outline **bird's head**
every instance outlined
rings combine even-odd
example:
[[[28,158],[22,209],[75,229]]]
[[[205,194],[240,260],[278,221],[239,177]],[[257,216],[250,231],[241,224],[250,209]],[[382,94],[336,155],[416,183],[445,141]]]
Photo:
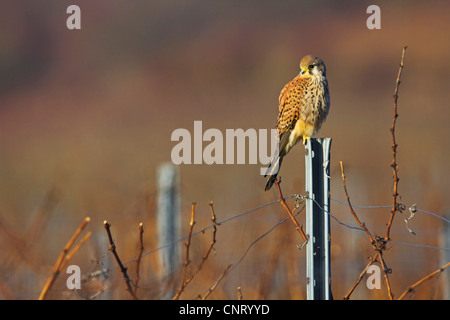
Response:
[[[301,75],[306,77],[314,75],[316,76],[319,75],[326,77],[326,68],[324,63],[322,59],[316,56],[310,55],[306,55],[301,59],[300,66],[301,71],[300,72]]]

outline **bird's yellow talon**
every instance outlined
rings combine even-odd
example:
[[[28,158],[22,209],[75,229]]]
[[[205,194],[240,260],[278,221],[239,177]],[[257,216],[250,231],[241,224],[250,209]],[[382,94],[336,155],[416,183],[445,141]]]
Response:
[[[306,145],[307,141],[307,139],[311,139],[310,138],[309,136],[303,136],[303,144]]]

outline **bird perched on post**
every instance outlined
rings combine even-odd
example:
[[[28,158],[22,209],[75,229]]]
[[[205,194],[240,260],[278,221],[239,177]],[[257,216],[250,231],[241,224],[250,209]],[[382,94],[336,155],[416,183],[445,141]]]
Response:
[[[266,191],[270,189],[277,178],[277,174],[281,165],[283,158],[297,142],[302,140],[305,145],[308,138],[316,136],[328,114],[330,105],[330,98],[325,64],[321,58],[311,55],[307,55],[300,60],[300,72],[295,78],[285,85],[280,94],[279,99],[279,112],[276,127],[279,137],[279,152],[278,156],[271,164],[265,177],[269,176],[267,182],[265,189]]]

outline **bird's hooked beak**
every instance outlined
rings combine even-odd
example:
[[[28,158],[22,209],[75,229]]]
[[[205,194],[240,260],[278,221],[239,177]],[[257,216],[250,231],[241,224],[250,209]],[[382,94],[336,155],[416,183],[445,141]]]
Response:
[[[300,74],[303,75],[308,72],[308,68],[306,67],[301,67],[301,69]]]

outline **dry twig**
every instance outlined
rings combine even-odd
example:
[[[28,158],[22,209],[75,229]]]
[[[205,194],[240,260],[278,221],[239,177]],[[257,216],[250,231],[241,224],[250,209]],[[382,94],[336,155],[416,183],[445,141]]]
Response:
[[[388,273],[390,273],[390,269],[388,269],[385,262],[383,258],[382,252],[385,248],[386,241],[382,238],[377,236],[374,238],[365,225],[365,224],[360,221],[352,207],[349,196],[347,191],[345,177],[344,169],[342,161],[340,161],[341,170],[343,186],[344,190],[350,210],[353,216],[357,222],[366,233],[376,253],[382,267],[388,291],[389,298],[392,300],[393,296],[391,289],[389,280]]]
[[[191,282],[200,271],[208,258],[216,242],[216,238],[217,226],[216,217],[213,206],[212,200],[209,205],[210,207],[212,218],[211,218],[213,225],[212,239],[210,244],[208,248],[203,256],[201,261],[196,270],[190,277],[187,277],[187,267],[190,262],[189,259],[189,250],[190,242],[193,230],[193,227],[195,223],[194,218],[194,211],[195,203],[193,203],[190,226],[189,234],[188,239],[186,243],[186,257],[183,268],[183,280],[178,289],[176,294],[172,300],[178,300],[185,287]]]
[[[129,292],[133,298],[133,299],[138,300],[138,299],[133,290],[132,291],[131,281],[127,273],[127,269],[123,264],[120,259],[117,253],[115,244],[114,243],[110,229],[111,224],[109,223],[105,220],[104,222],[104,226],[106,230],[107,233],[110,246],[109,249],[113,254],[119,266],[125,280],[126,285]]]
[[[237,292],[238,300],[243,300],[243,297],[240,285],[238,288],[237,286]]]
[[[194,216],[195,214],[195,209],[196,203],[192,201],[191,212],[190,226],[187,240],[185,244],[186,250],[185,259],[182,272],[183,274],[183,278],[181,283],[174,297],[173,296],[173,300],[178,300],[184,289],[189,283],[192,279],[187,277],[187,268],[190,263],[189,256],[191,239],[193,231],[193,228],[195,224]]]
[[[305,243],[309,240],[303,230],[302,226],[300,225],[299,224],[293,215],[292,212],[286,203],[281,190],[278,180],[275,180],[275,184],[278,191],[279,197],[280,197],[280,201],[283,206],[288,214],[291,220],[294,224],[298,232],[299,232]]]
[[[206,293],[203,297],[200,295],[196,298],[199,300],[206,300],[212,292],[216,289],[218,285],[225,276],[232,266],[232,264],[229,264],[222,273],[214,284],[208,289]]]
[[[340,161],[341,172],[342,178],[342,182],[344,190],[347,200],[351,213],[359,225],[366,233],[372,245],[374,245],[375,241],[372,235],[366,227],[364,223],[361,222],[353,209],[348,193],[346,186],[346,183],[344,169],[342,161]]]
[[[142,221],[139,225],[139,253],[137,259],[136,267],[135,286],[135,295],[136,293],[138,288],[138,284],[140,277],[140,264],[142,256],[144,250],[143,241],[143,236],[144,230]]]
[[[450,262],[447,263],[447,264],[435,271],[424,277],[412,285],[407,288],[399,297],[398,300],[403,300],[407,294],[411,292],[418,286],[427,280],[431,279],[433,277],[442,272],[448,267],[450,266]]]
[[[385,237],[383,238],[377,236],[374,238],[365,226],[358,218],[352,207],[346,188],[344,170],[342,162],[340,162],[344,189],[351,212],[355,219],[367,234],[370,241],[377,255],[372,257],[372,261],[367,265],[365,270],[361,274],[358,280],[351,290],[343,299],[347,298],[353,291],[355,287],[359,284],[366,269],[378,258],[383,269],[388,291],[389,297],[392,301],[393,297],[389,282],[388,275],[390,271],[386,266],[385,262],[382,255],[382,251],[386,249],[386,242],[390,240],[390,232],[394,218],[396,213],[402,211],[404,206],[398,203],[398,187],[399,179],[398,175],[397,150],[398,145],[396,141],[395,131],[398,114],[397,101],[398,103],[398,94],[401,76],[404,65],[404,61],[407,47],[405,46],[403,49],[393,97],[394,99],[394,111],[392,125],[390,130],[392,138],[392,161],[391,165],[393,172],[393,201],[390,218],[387,224]],[[408,228],[411,233],[412,231]]]
[[[67,243],[57,260],[54,266],[52,275],[48,279],[42,290],[40,295],[38,299],[40,300],[44,300],[47,294],[55,282],[62,269],[67,263],[68,261],[73,255],[89,237],[91,233],[88,233],[78,245],[69,253],[69,251],[83,230],[90,221],[90,217],[86,217],[79,227],[77,229],[71,238]]]
[[[390,130],[392,137],[392,150],[393,156],[391,165],[393,172],[393,180],[394,184],[393,189],[393,203],[390,218],[388,224],[387,224],[385,240],[390,240],[390,231],[394,217],[399,208],[397,201],[398,195],[398,187],[399,179],[398,174],[397,153],[397,149],[398,145],[396,141],[395,132],[396,121],[398,117],[397,105],[398,97],[398,93],[402,71],[404,66],[404,60],[406,52],[407,47],[406,46],[403,48],[401,60],[397,77],[395,89],[393,97],[394,99],[394,111],[392,125]]]
[[[368,268],[377,260],[377,254],[374,254],[370,259],[369,263],[366,266],[362,271],[359,276],[357,280],[353,286],[349,291],[344,297],[343,299],[345,300],[349,300],[350,297],[353,292],[362,280],[366,273]]]
[[[68,252],[60,269],[60,270],[64,269],[67,265],[69,261],[72,257],[81,247],[90,237],[92,234],[92,232],[88,232],[73,248],[70,252]]]
[[[200,271],[203,265],[208,258],[210,253],[212,250],[216,242],[216,235],[217,229],[216,216],[214,212],[213,204],[212,200],[209,204],[211,212],[212,218],[211,218],[213,225],[212,239],[210,244],[207,250],[202,258],[202,260],[199,265],[196,272],[195,272],[193,277]]]

